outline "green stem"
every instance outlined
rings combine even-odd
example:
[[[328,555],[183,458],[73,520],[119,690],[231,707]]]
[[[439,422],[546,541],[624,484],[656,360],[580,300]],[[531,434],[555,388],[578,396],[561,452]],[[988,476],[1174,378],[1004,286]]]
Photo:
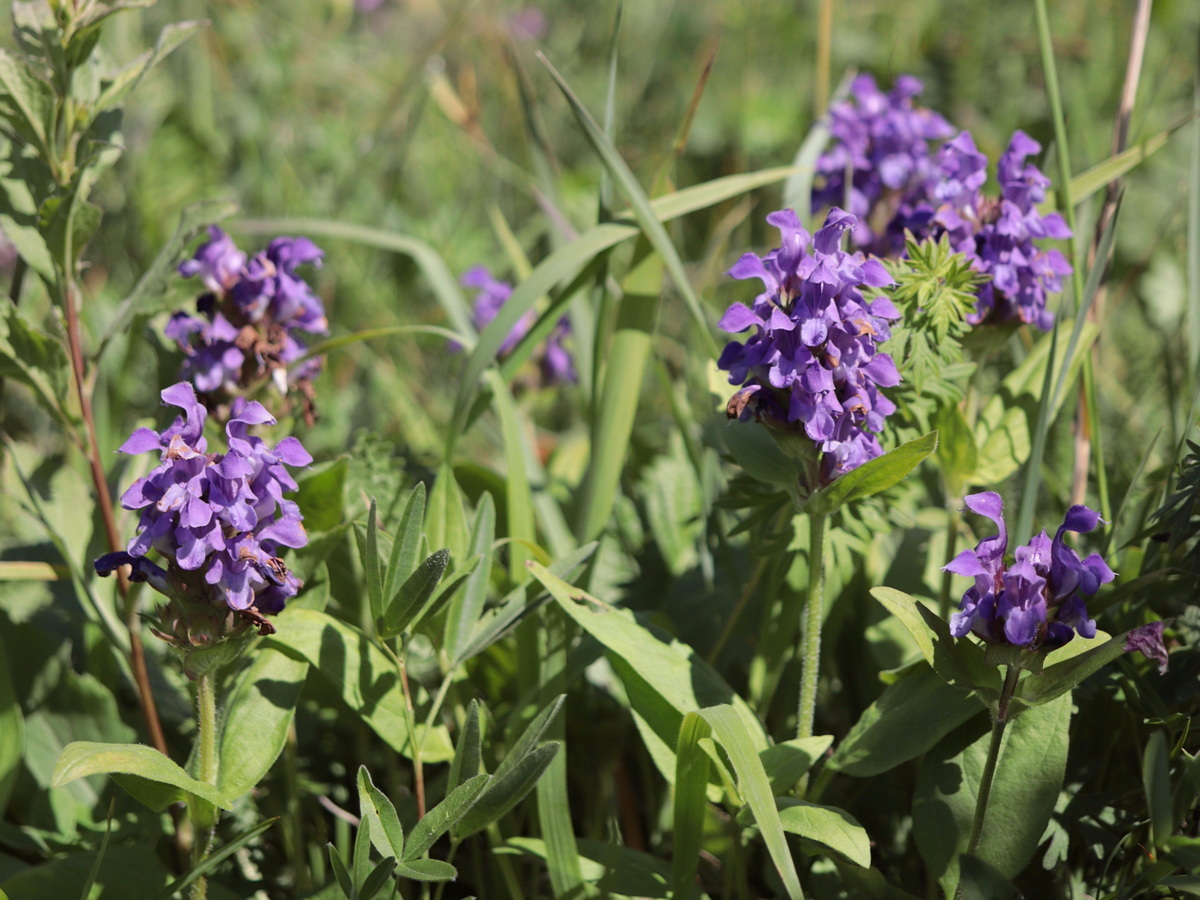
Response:
[[[956,498],[948,497],[948,521],[947,525],[945,558],[953,561],[956,551],[957,537],[961,521],[961,513],[955,504]],[[953,576],[951,572],[944,570],[939,599],[939,617],[946,622],[950,616],[950,596]]]
[[[204,673],[197,681],[197,732],[198,780],[215,786],[218,780],[219,766],[215,688],[212,674]],[[215,806],[194,796],[188,806],[195,833],[192,858],[193,867],[202,863],[211,851],[217,817]],[[207,879],[201,876],[192,886],[188,900],[207,900]]]
[[[992,785],[1003,739],[1004,731],[1008,722],[1008,706],[1017,684],[1020,668],[1008,665],[1004,682],[993,723],[992,733],[984,769],[981,777],[967,853],[974,854],[979,847]],[[962,898],[962,886],[961,881],[954,897]]]
[[[809,514],[810,537],[809,554],[809,581],[803,628],[804,650],[798,714],[798,738],[812,737],[813,732],[819,673],[823,603],[823,550],[825,523],[825,514]]]

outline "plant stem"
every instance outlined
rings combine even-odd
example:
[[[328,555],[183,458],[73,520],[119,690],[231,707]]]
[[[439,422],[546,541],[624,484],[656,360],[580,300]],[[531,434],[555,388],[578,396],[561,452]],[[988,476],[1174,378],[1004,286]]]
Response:
[[[798,738],[812,737],[813,732],[819,673],[823,603],[823,550],[825,523],[825,513],[809,515],[810,540],[809,551],[809,576],[808,595],[805,608],[803,633],[804,649],[798,713]]]
[[[961,521],[961,513],[957,507],[954,498],[948,498],[949,502],[947,512],[948,516],[945,558],[953,561],[956,551],[957,537]],[[943,620],[948,620],[950,615],[950,595],[953,577],[951,572],[944,570],[939,599],[939,617]]]
[[[215,786],[218,780],[219,766],[214,676],[208,672],[199,677],[196,684],[198,780]],[[206,801],[193,797],[188,807],[195,831],[195,842],[193,846],[192,863],[193,867],[203,863],[211,850],[217,817],[216,808]],[[188,900],[207,900],[206,878],[202,877],[193,883]]]
[[[406,648],[402,646],[399,653],[393,650],[386,640],[380,642],[396,664],[405,702],[405,713],[406,723],[409,733],[409,744],[411,748],[414,771],[414,791],[419,819],[424,817],[426,809],[425,789],[423,771],[422,746],[423,741],[418,740],[416,718],[406,668]]]
[[[1004,731],[1008,722],[1008,705],[1016,687],[1020,671],[1018,667],[1009,665],[1006,669],[1005,680],[998,703],[984,769],[981,777],[967,853],[974,854],[980,843],[993,781],[1002,743]],[[954,897],[961,899],[963,890],[961,880]]]

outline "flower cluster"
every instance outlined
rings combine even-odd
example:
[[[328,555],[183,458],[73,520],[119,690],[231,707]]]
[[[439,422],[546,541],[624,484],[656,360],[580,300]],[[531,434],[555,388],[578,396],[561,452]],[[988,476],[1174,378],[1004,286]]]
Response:
[[[167,337],[177,342],[186,355],[183,373],[202,395],[235,395],[268,376],[282,394],[294,387],[303,398],[305,418],[311,422],[313,414],[311,381],[321,371],[321,359],[315,358],[293,367],[307,348],[299,333],[328,334],[328,325],[322,301],[296,272],[298,265],[320,265],[324,253],[308,239],[280,237],[271,241],[266,250],[249,259],[223,231],[211,225],[208,241],[200,246],[193,257],[180,265],[179,273],[186,278],[199,277],[206,291],[197,302],[197,316],[177,311],[164,329]]]
[[[482,331],[498,314],[514,290],[510,284],[493,278],[485,266],[474,266],[461,277],[462,286],[477,289],[473,310],[473,322],[477,330]],[[564,316],[559,320],[544,346],[535,354],[541,371],[541,380],[544,385],[573,381],[577,380],[572,358],[563,343],[571,331],[568,318]],[[498,350],[501,356],[511,352],[536,323],[537,315],[530,309],[512,328]]]
[[[1062,291],[1062,278],[1073,270],[1059,250],[1038,248],[1034,240],[1067,238],[1072,234],[1059,213],[1041,215],[1036,207],[1044,199],[1049,180],[1026,158],[1041,151],[1039,143],[1018,130],[998,163],[999,198],[988,197],[981,192],[987,176],[987,160],[966,131],[944,144],[938,154],[939,181],[934,192],[939,205],[933,218],[934,237],[947,234],[955,251],[967,254],[977,270],[991,277],[979,290],[979,297],[972,323],[1018,321],[1046,330],[1053,325],[1053,314],[1047,310],[1047,294]]]
[[[308,543],[298,506],[282,496],[297,486],[285,466],[305,466],[313,460],[295,437],[286,437],[273,449],[247,429],[276,421],[258,402],[242,403],[226,426],[228,452],[209,454],[203,432],[206,413],[189,382],[181,382],[161,392],[163,402],[184,410],[162,433],[139,427],[119,449],[127,455],[158,451],[161,463],[145,477],[137,479],[121,497],[123,508],[142,511],[137,533],[124,552],[106,554],[94,562],[98,573],[105,576],[121,565],[131,565],[134,580],[146,581],[175,601],[216,611],[219,620],[231,611],[269,631],[262,615],[278,613],[302,585],[278,558],[281,547],[298,548]],[[165,571],[146,558],[153,548],[168,563]],[[176,634],[161,635],[174,642],[189,637]]]
[[[973,633],[989,643],[1047,650],[1063,646],[1077,633],[1088,639],[1096,635],[1096,622],[1088,617],[1083,595],[1094,595],[1102,584],[1112,581],[1115,574],[1097,553],[1082,559],[1064,543],[1065,532],[1087,533],[1101,522],[1099,514],[1082,505],[1071,506],[1052,541],[1044,530],[1015,551],[1015,563],[1006,565],[1007,533],[1000,494],[986,491],[965,497],[967,508],[994,521],[998,534],[959,554],[943,569],[976,580],[963,597],[958,611],[951,618],[951,633],[958,638]]]
[[[929,201],[938,172],[929,142],[944,140],[956,131],[940,114],[914,104],[914,99],[922,90],[921,81],[911,76],[900,76],[890,92],[881,92],[872,76],[863,74],[853,80],[850,98],[833,105],[829,111],[829,130],[834,143],[816,162],[817,183],[812,198],[814,212],[823,208],[845,205],[858,220],[851,239],[852,246],[883,256],[895,256],[904,250],[904,227],[921,227],[934,213]]]
[[[803,433],[823,455],[820,483],[825,484],[883,452],[876,435],[895,406],[878,389],[897,385],[901,379],[891,356],[878,352],[878,344],[890,337],[888,322],[900,316],[888,298],[864,299],[861,287],[883,287],[893,282],[880,262],[838,249],[843,234],[857,225],[856,217],[834,207],[811,241],[792,209],[772,213],[766,220],[781,231],[781,246],[761,258],[748,252],[728,272],[736,279],[760,278],[766,288],[750,306],[734,302],[720,320],[719,327],[730,334],[754,329],[747,342],[729,342],[717,364],[729,373],[730,384],[743,385],[729,402],[728,415],[745,420],[755,416],[779,431]]]

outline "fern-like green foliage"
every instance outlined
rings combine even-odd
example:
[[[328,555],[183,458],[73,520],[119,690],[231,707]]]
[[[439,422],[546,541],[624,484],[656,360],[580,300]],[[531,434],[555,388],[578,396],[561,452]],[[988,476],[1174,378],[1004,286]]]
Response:
[[[907,258],[887,262],[889,270],[897,284],[889,294],[903,316],[894,328],[888,347],[905,379],[917,395],[943,393],[935,383],[943,379],[945,368],[963,362],[961,338],[972,327],[965,319],[975,308],[977,287],[988,278],[974,270],[967,256],[953,251],[946,236],[937,241],[917,242],[910,231],[906,239]],[[958,386],[948,385],[956,392]],[[955,376],[961,375],[955,366]]]

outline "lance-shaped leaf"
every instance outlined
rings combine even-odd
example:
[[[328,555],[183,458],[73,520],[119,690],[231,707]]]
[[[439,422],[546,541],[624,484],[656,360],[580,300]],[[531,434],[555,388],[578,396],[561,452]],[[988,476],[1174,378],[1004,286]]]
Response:
[[[357,781],[361,820],[370,825],[370,834],[371,842],[380,855],[398,860],[402,858],[405,850],[405,837],[396,809],[390,800],[374,785],[366,766],[360,766]]]
[[[399,634],[407,628],[413,611],[418,610],[430,599],[449,563],[450,555],[448,550],[443,549],[436,552],[422,562],[401,586],[388,602],[378,627],[381,637],[388,638]]]
[[[805,505],[805,510],[815,514],[828,514],[845,504],[880,492],[896,484],[909,474],[938,447],[936,430],[906,443],[853,469],[840,477],[830,485],[812,494]]]
[[[439,837],[455,825],[468,812],[487,786],[492,776],[479,774],[459,785],[447,795],[445,799],[418,821],[411,831],[404,852],[403,861],[410,864],[425,854]]]
[[[177,799],[185,799],[189,794],[227,810],[232,809],[232,800],[223,796],[216,786],[194,779],[178,765],[152,747],[136,744],[114,744],[90,742],[73,742],[64,748],[57,761],[52,776],[51,787],[59,787],[76,779],[98,774],[119,774],[130,775],[177,789]]]
[[[538,747],[523,757],[503,773],[493,776],[487,788],[463,818],[450,829],[455,840],[460,840],[482,829],[504,816],[531,791],[557,754],[561,745],[556,742],[549,742]],[[413,861],[410,866],[419,861]]]

